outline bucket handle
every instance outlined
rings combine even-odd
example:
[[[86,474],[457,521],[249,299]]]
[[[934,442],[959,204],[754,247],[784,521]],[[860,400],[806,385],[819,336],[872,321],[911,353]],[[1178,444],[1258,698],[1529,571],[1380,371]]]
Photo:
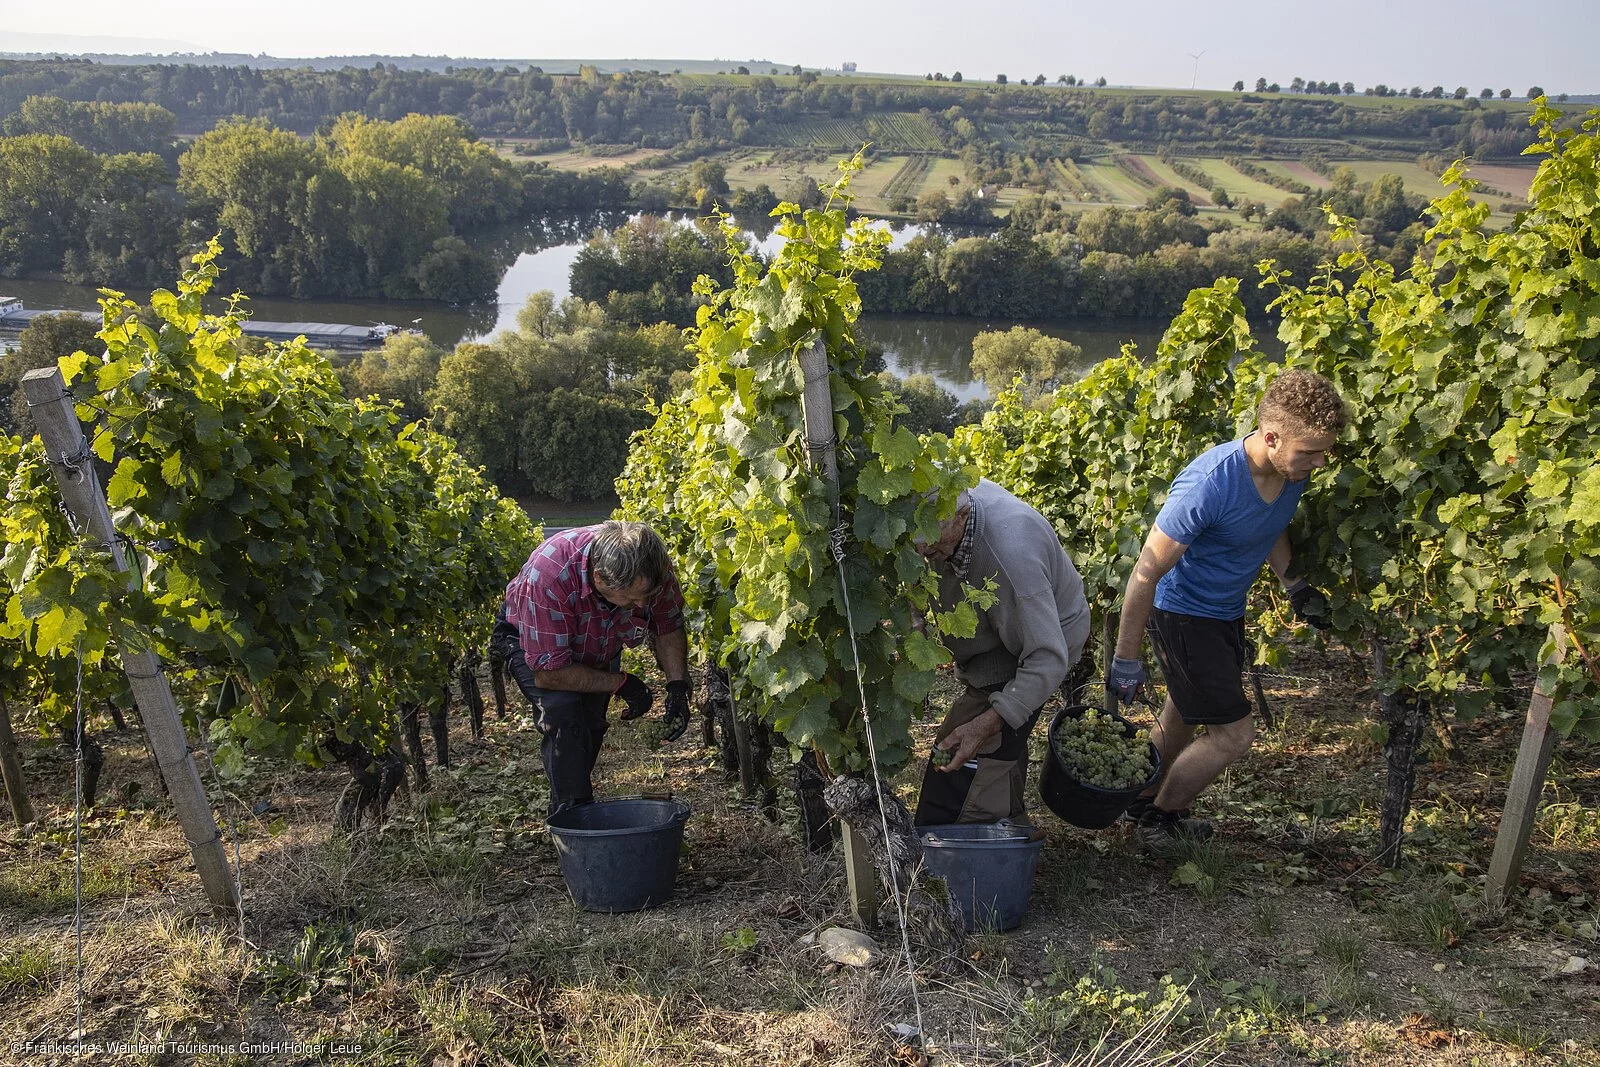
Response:
[[[1012,823],[1009,818],[1003,818],[997,821],[996,826],[1016,830],[1019,834],[1025,829],[1030,830],[1025,839],[1029,843],[1042,842],[1047,840],[1047,835],[1044,830],[1025,826]]]
[[[675,798],[674,793],[670,790],[648,791],[633,795],[605,799],[622,801],[631,800],[645,800],[659,802],[671,802],[683,805],[684,811],[680,814],[675,814],[669,822],[681,819],[687,820],[689,812],[688,806]]]

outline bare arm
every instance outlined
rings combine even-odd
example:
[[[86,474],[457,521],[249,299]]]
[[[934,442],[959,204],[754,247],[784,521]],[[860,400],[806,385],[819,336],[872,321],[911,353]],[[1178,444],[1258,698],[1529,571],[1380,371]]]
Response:
[[[535,681],[539,688],[560,691],[590,693],[613,693],[623,681],[623,675],[577,664],[573,664],[553,670],[534,672]]]
[[[656,659],[668,682],[686,680],[688,676],[687,662],[688,658],[687,634],[685,628],[681,627],[677,630],[654,637],[653,644]]]
[[[1153,608],[1156,586],[1159,580],[1174,567],[1188,546],[1175,541],[1156,527],[1152,527],[1131,575],[1126,589],[1114,656],[1120,659],[1138,659],[1145,627]]]
[[[1287,587],[1290,583],[1287,575],[1292,559],[1287,529],[1279,537],[1268,554],[1267,559],[1268,564],[1281,583]]]

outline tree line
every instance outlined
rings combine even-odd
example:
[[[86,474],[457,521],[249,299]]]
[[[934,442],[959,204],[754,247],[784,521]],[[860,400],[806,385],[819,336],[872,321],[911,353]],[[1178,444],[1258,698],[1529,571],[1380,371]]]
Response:
[[[1333,256],[1322,205],[1359,220],[1377,255],[1394,263],[1407,263],[1422,239],[1424,199],[1405,192],[1401,179],[1390,174],[1362,184],[1348,168],[1338,168],[1328,190],[1289,198],[1272,211],[1260,204],[1261,227],[1240,227],[1227,220],[1201,220],[1186,191],[1169,188],[1157,191],[1143,207],[1072,211],[1051,195],[1028,196],[1015,203],[1007,225],[992,235],[938,226],[883,255],[881,267],[857,279],[864,306],[874,313],[919,313],[1030,320],[1084,317],[1170,317],[1179,311],[1188,292],[1224,276],[1246,277],[1262,259],[1274,259],[1297,277],[1309,277],[1315,266]],[[719,237],[705,230],[644,217],[591,241],[575,261],[571,278],[573,295],[603,305],[615,319],[640,324],[662,320],[690,325],[697,305],[689,286],[700,273],[726,282]],[[1251,316],[1266,315],[1269,293],[1251,288],[1240,295]]]
[[[687,383],[682,373],[691,365],[680,329],[665,322],[642,326],[614,321],[601,306],[573,297],[558,304],[547,291],[534,294],[518,315],[517,325],[485,342],[465,342],[448,351],[419,336],[396,336],[338,369],[347,394],[397,401],[406,419],[432,418],[432,425],[455,438],[464,455],[481,466],[502,491],[570,501],[604,498],[624,463],[629,436],[651,421],[650,408]]]
[[[983,129],[985,143],[1039,139],[1059,149],[1080,138],[1142,146],[1179,143],[1193,150],[1299,154],[1307,139],[1403,143],[1407,150],[1516,155],[1528,141],[1484,137],[1479,123],[1486,111],[1450,101],[1393,107],[1355,106],[1334,98],[1247,94],[1234,99],[1174,93],[1068,92],[1047,85],[1007,86],[928,81],[866,82],[802,76],[694,80],[648,72],[552,77],[535,68],[458,68],[447,72],[407,71],[388,65],[325,71],[161,64],[106,66],[84,61],[0,61],[0,116],[11,115],[29,96],[48,95],[71,101],[142,102],[172,111],[181,130],[198,131],[237,115],[255,116],[284,129],[309,136],[347,112],[392,122],[412,113],[457,116],[484,136],[534,138],[544,142],[661,148],[694,155],[733,146],[806,144],[854,150],[856,144],[819,145],[815,121],[896,112],[930,119],[947,152],[962,150],[961,119]]]
[[[0,142],[0,274],[57,273],[71,281],[128,286],[154,284],[171,275],[181,256],[219,232],[228,250],[222,262],[233,285],[261,295],[424,298],[464,302],[493,296],[503,265],[463,238],[542,213],[619,204],[627,200],[628,186],[615,171],[579,176],[503,161],[456,117],[410,115],[389,123],[346,114],[315,138],[304,138],[259,119],[224,121],[180,149],[171,138],[176,116],[150,104],[79,103],[35,96],[8,118]]]

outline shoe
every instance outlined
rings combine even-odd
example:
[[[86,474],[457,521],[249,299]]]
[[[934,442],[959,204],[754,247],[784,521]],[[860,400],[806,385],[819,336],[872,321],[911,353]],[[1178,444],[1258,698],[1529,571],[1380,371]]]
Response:
[[[1139,818],[1137,828],[1140,839],[1147,850],[1158,856],[1171,856],[1183,843],[1207,840],[1215,834],[1214,826],[1209,820],[1193,818],[1188,810],[1168,811],[1151,804]]]
[[[1153,807],[1154,797],[1141,796],[1135,798],[1124,812],[1119,816],[1119,820],[1124,820],[1137,825],[1146,811]]]

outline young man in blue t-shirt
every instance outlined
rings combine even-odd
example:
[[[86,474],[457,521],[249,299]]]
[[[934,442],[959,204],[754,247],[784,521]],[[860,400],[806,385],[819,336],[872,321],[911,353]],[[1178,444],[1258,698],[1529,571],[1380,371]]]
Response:
[[[1148,679],[1140,657],[1141,638],[1147,627],[1169,692],[1153,735],[1166,769],[1156,793],[1139,798],[1129,812],[1151,850],[1165,852],[1181,834],[1200,838],[1212,832],[1209,823],[1188,816],[1195,798],[1248,750],[1254,735],[1252,708],[1241,684],[1246,655],[1244,617],[1248,593],[1265,561],[1284,584],[1296,614],[1319,628],[1327,627],[1325,600],[1301,578],[1290,579],[1290,548],[1286,531],[1311,471],[1323,466],[1346,420],[1343,403],[1330,380],[1311,372],[1287,369],[1276,377],[1259,403],[1257,429],[1241,440],[1215,446],[1188,464],[1177,477],[1146,541],[1127,586],[1116,649],[1107,677],[1108,688],[1125,702],[1131,702]]]

